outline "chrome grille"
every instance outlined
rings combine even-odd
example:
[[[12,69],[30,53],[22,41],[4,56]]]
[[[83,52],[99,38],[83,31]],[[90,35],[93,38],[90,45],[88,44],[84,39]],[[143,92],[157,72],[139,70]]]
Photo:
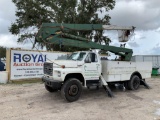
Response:
[[[43,67],[43,71],[45,75],[46,74],[50,76],[54,75],[53,74],[53,63],[51,63],[45,62]]]

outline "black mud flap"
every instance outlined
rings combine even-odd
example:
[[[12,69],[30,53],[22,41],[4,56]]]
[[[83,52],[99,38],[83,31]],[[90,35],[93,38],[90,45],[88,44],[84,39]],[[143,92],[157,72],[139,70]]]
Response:
[[[109,85],[103,85],[103,87],[107,93],[109,97],[112,97],[110,98],[114,97],[114,96],[111,90],[108,86]]]
[[[144,85],[147,89],[151,89],[151,88],[146,82],[143,78],[141,81],[141,85]]]

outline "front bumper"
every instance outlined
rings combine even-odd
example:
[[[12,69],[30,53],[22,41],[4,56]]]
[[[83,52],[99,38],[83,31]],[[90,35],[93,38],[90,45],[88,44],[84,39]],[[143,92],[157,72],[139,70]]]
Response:
[[[46,85],[52,87],[50,88],[59,89],[60,90],[63,82],[62,81],[54,80],[51,78],[44,76],[43,75],[42,80],[45,84]]]

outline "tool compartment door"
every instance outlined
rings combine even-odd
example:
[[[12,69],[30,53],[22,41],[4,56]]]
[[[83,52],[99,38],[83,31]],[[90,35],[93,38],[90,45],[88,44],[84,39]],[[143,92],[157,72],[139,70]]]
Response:
[[[136,71],[136,67],[135,63],[131,62],[115,61],[102,61],[102,73],[104,78],[107,82],[122,81],[129,80],[132,73]]]

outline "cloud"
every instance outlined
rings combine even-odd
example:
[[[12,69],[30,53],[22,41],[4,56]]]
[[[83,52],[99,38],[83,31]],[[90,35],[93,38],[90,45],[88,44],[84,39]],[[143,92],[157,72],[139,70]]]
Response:
[[[159,8],[160,2],[159,0],[140,0],[142,1],[146,4],[146,8],[147,6],[150,10],[150,7],[152,10],[152,8],[156,9],[154,8]],[[137,0],[137,1],[138,1],[139,0]]]
[[[9,32],[9,30],[8,29],[11,24],[10,22],[4,19],[0,19],[0,24],[1,22],[0,29],[0,34],[8,34]]]
[[[160,27],[155,30],[156,32],[160,32]]]
[[[146,39],[146,37],[144,36],[142,36],[138,39]]]
[[[155,47],[153,47],[150,51],[151,54],[160,55],[160,42],[156,44]]]
[[[9,32],[8,28],[10,27],[12,22],[14,22],[16,18],[15,13],[16,8],[15,5],[10,1],[12,0],[0,0],[0,6],[1,4],[0,11],[0,24],[1,22],[0,29],[0,34],[8,34]]]
[[[8,35],[7,33],[7,35],[3,34],[3,36],[1,33],[0,37],[1,43],[0,41],[0,46],[9,47],[7,48],[11,48],[15,47],[13,48],[17,47],[21,47],[27,49],[31,49],[32,48],[32,44],[29,42],[24,45],[23,43],[17,43],[17,37],[12,35]]]
[[[1,43],[0,41],[0,46],[9,47],[7,48],[11,48],[15,47],[13,48],[20,47],[26,49],[30,49],[32,48],[32,44],[29,42],[24,43],[26,44],[22,43],[17,43],[17,36],[12,35],[9,31],[10,30],[8,30],[11,25],[12,22],[15,22],[16,17],[15,15],[16,7],[13,2],[10,1],[12,0],[0,0],[0,6],[1,4],[0,11],[0,24],[1,22],[0,29],[0,37]]]
[[[129,42],[129,44],[128,42],[129,46],[134,47],[135,48],[140,46],[135,42]]]
[[[0,11],[0,18],[2,18],[9,21],[14,21],[16,17],[15,14],[16,7],[13,2],[10,1],[12,0],[0,0],[0,6],[1,4]]]
[[[119,25],[130,26],[132,25],[136,27],[136,29],[141,30],[149,30],[158,29],[156,28],[160,27],[160,21],[159,23],[160,17],[160,9],[159,4],[160,6],[160,0],[117,0],[115,8],[111,11],[109,13],[111,17],[111,24],[115,24]]]
[[[120,47],[120,44],[116,43],[114,43],[110,44],[110,45],[118,47]]]

